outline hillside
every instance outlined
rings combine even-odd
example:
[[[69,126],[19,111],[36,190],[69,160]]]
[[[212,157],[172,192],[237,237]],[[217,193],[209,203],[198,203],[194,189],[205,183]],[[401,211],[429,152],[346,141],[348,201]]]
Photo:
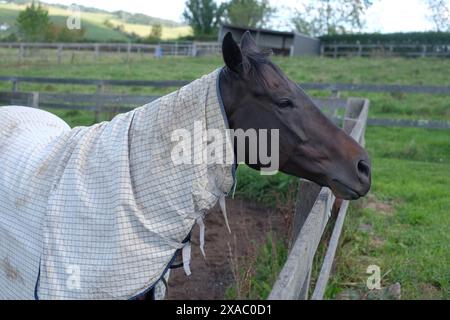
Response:
[[[86,40],[91,41],[105,42],[112,41],[127,41],[128,37],[125,33],[134,33],[142,37],[147,36],[151,31],[151,24],[159,23],[163,26],[162,39],[167,40],[175,39],[181,36],[185,36],[191,34],[190,27],[182,25],[176,22],[152,17],[142,14],[134,14],[122,11],[113,12],[109,12],[93,8],[81,7],[82,11],[82,26],[86,31],[85,36]],[[26,4],[8,3],[4,1],[0,1],[0,39],[16,31],[15,22],[19,12],[25,8]],[[66,6],[58,5],[51,5],[43,3],[43,6],[47,8],[51,19],[55,24],[64,26],[68,14]],[[6,30],[2,30],[1,25],[6,25],[10,28]],[[126,32],[117,31],[118,27]]]

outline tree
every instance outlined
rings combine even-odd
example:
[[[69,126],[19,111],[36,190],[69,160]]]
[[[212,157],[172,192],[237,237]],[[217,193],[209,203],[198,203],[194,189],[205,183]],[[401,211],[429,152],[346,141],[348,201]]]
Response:
[[[313,36],[317,36],[327,34],[336,34],[345,33],[356,30],[361,30],[364,24],[363,15],[368,8],[372,5],[372,0],[316,0],[304,6],[303,11],[297,11],[291,21],[297,31]]]
[[[151,34],[150,32],[149,39],[150,39],[154,41],[160,41],[162,37],[162,25],[159,23],[154,23],[156,24],[152,25]]]
[[[226,6],[224,3],[218,6],[214,0],[186,0],[186,7],[183,13],[183,16],[187,23],[192,27],[195,36],[213,35],[218,29],[218,25],[225,10]]]
[[[450,30],[450,0],[426,0],[430,12],[429,15],[430,20],[434,23],[436,31],[440,31],[449,32]]]
[[[79,42],[83,40],[85,35],[85,28],[70,30],[64,26],[60,26],[53,24],[49,27],[49,28],[45,37],[45,41],[54,42],[52,41],[63,42]]]
[[[18,29],[18,33],[23,40],[33,42],[46,40],[46,38],[52,25],[48,15],[48,11],[43,8],[40,4],[36,5],[34,0],[29,7],[28,5],[25,10],[20,12],[18,16],[16,21]]]
[[[270,6],[268,0],[231,0],[227,7],[226,11],[228,20],[231,24],[246,27],[256,28],[265,26],[272,15],[276,10]]]

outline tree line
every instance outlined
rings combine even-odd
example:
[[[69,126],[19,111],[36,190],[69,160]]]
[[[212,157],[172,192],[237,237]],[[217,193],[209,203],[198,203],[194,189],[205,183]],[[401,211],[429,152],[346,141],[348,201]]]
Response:
[[[193,31],[193,36],[185,40],[216,40],[220,24],[227,23],[243,27],[254,28],[270,27],[273,19],[280,9],[272,6],[268,0],[230,0],[223,2],[215,0],[186,0],[183,15],[185,22],[190,25]],[[316,0],[303,2],[303,7],[283,16],[290,27],[301,33],[312,36],[329,36],[347,34],[361,31],[364,26],[364,16],[366,12],[377,0]],[[29,41],[50,41],[68,42],[83,41],[85,32],[83,28],[75,30],[70,30],[64,26],[60,26],[52,23],[47,10],[33,1],[26,9],[20,12],[16,22],[19,35],[12,35],[10,41],[20,40]],[[449,18],[450,0],[421,0],[426,2],[429,10],[428,17],[434,23],[436,31],[450,32]],[[113,26],[110,21],[105,20],[104,25],[109,26],[128,36],[131,41],[153,43],[161,41],[162,33],[162,25],[158,23],[151,26],[151,30],[148,36],[143,38],[136,35],[127,34],[122,26]]]
[[[288,25],[293,29],[301,33],[312,36],[335,35],[352,33],[361,31],[365,25],[364,16],[366,12],[377,0],[313,0],[301,2],[301,8],[289,13],[285,12],[283,18],[288,20]],[[267,0],[235,0],[219,3],[215,0],[187,0],[183,15],[186,22],[192,27],[195,36],[200,37],[211,35],[216,35],[220,23],[227,23],[238,26],[254,28],[262,28],[270,25],[271,19],[276,15],[278,8],[272,7]],[[435,27],[435,31],[450,32],[450,0],[423,0],[428,9],[428,17]]]

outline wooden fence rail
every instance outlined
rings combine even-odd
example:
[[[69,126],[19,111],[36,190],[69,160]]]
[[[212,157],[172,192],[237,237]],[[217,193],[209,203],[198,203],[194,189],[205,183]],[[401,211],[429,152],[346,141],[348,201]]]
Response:
[[[91,79],[69,78],[55,78],[33,77],[0,76],[0,82],[11,82],[13,87],[13,91],[18,91],[19,83],[34,83],[57,84],[90,85],[116,86],[157,87],[155,88],[176,87],[180,87],[191,82],[187,80],[168,80],[164,81],[142,80],[109,80]],[[362,84],[347,84],[337,83],[333,84],[327,83],[301,83],[300,86],[306,90],[312,90],[336,92],[344,91],[353,92],[395,93],[439,94],[450,95],[450,86],[426,86],[404,85],[384,85]]]
[[[219,54],[221,51],[221,45],[217,42],[164,42],[156,44],[115,43],[36,43],[0,42],[0,48],[7,49],[17,49],[17,57],[20,62],[28,56],[33,55],[33,50],[54,50],[58,64],[62,63],[64,52],[92,52],[94,60],[98,60],[102,55],[114,53],[124,54],[129,61],[133,54],[144,54],[153,55],[158,57],[163,56],[198,56]],[[48,54],[44,58],[49,59]]]
[[[450,57],[450,44],[435,44],[431,45],[425,44],[339,44],[321,44],[321,56],[333,58],[355,56],[361,57],[374,56],[393,56],[416,57]]]
[[[98,118],[98,112],[102,109],[114,109],[118,112],[126,111],[131,107],[135,107],[154,100],[158,96],[135,96],[106,94],[106,87],[119,86],[164,88],[172,87],[177,88],[190,83],[186,80],[170,80],[164,81],[142,80],[113,80],[56,78],[0,76],[0,82],[11,82],[11,92],[20,93],[20,83],[51,84],[67,84],[93,86],[97,86],[97,94],[93,95],[71,94],[59,94],[41,93],[38,101],[41,108],[53,108],[66,109],[95,110]],[[302,83],[302,88],[309,90],[328,91],[337,97],[341,91],[356,92],[399,93],[410,93],[450,95],[450,86],[422,86],[388,85],[348,84]],[[429,120],[382,119],[368,119],[368,125],[395,127],[408,127],[450,130],[450,122]],[[333,115],[337,116],[337,109],[345,108],[346,100],[342,99],[323,99],[317,98],[315,100],[319,107],[327,106]],[[29,99],[22,95],[23,99],[19,99],[20,94],[15,97],[3,91],[0,97],[0,104],[10,104],[14,101],[24,101],[29,104]],[[89,101],[92,105],[86,105]]]
[[[312,268],[315,254],[320,243],[323,233],[328,222],[335,199],[329,188],[322,188],[310,181],[300,180],[296,209],[294,216],[293,239],[291,249],[286,262],[275,283],[269,296],[269,300],[303,300],[309,298],[309,293]],[[311,298],[318,300],[323,299],[327,283],[330,276],[331,270],[349,203],[348,201],[343,201],[340,208],[324,260]],[[349,99],[343,126],[344,130],[348,133],[363,146],[369,108],[369,101],[365,99]]]
[[[20,105],[38,108],[47,109],[85,110],[94,111],[96,115],[95,119],[98,121],[101,112],[106,112],[113,115],[119,112],[126,112],[137,107],[153,101],[160,97],[153,95],[133,95],[105,94],[103,85],[99,85],[96,94],[53,93],[39,92],[20,92],[16,91],[0,92],[0,105]],[[399,127],[408,127],[433,129],[450,130],[450,122],[430,120],[387,119],[370,118],[367,125],[374,126]],[[315,104],[320,108],[338,124],[342,121],[339,110],[344,109],[347,103],[346,99],[332,98],[313,98]]]
[[[82,110],[96,112],[96,121],[98,120],[100,112],[105,112],[111,115],[121,112],[126,112],[151,102],[159,98],[161,96],[147,95],[129,95],[107,94],[102,93],[101,87],[96,94],[78,94],[35,92],[4,92],[0,91],[0,105],[18,105],[44,109]],[[314,100],[315,104],[331,117],[334,117],[336,122],[341,121],[337,116],[339,109],[345,108],[346,104],[346,100],[342,99],[328,98],[318,98]]]
[[[133,54],[144,54],[176,56],[198,56],[218,54],[222,51],[220,42],[201,42],[177,41],[175,42],[166,42],[155,44],[115,43],[36,43],[0,42],[0,48],[7,49],[17,49],[17,58],[21,61],[27,57],[32,50],[54,50],[57,61],[61,64],[64,52],[92,52],[95,60],[99,59],[102,55],[112,53],[118,53],[125,54],[128,61]],[[360,44],[333,44],[321,43],[320,56],[335,58],[353,56],[365,57],[370,56],[394,56],[417,57],[450,57],[450,44]]]

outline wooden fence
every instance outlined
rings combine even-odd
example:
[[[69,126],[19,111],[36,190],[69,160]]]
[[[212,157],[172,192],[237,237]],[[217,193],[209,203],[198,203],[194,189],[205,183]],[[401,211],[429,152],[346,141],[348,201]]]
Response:
[[[126,112],[151,102],[159,98],[161,96],[147,95],[128,95],[102,94],[100,91],[96,94],[76,94],[56,93],[34,92],[0,92],[0,105],[17,105],[43,109],[76,110],[92,111],[95,112],[95,121],[98,122],[101,113],[108,113],[110,120],[116,113]],[[344,109],[347,101],[343,99],[327,98],[317,98],[313,101],[325,113],[338,123],[342,120],[338,116],[339,109]]]
[[[419,44],[402,45],[398,44],[321,44],[321,56],[337,58],[340,57],[347,57],[356,56],[360,57],[381,56],[385,57],[392,56],[417,57],[450,57],[450,44],[433,45]]]
[[[269,296],[269,300],[305,300],[309,298],[316,300],[323,299],[326,287],[331,271],[340,236],[349,204],[349,201],[342,201],[338,213],[319,275],[316,281],[314,291],[310,295],[310,285],[312,268],[315,255],[325,229],[329,220],[333,206],[336,200],[329,188],[323,188],[312,182],[305,180],[300,180],[294,218],[292,245],[286,262],[275,283]],[[369,101],[365,99],[354,99],[349,98],[343,125],[343,129],[362,145],[365,145],[365,133],[369,108]]]
[[[22,61],[29,57],[39,55],[36,53],[42,51],[46,53],[42,57],[49,60],[48,50],[53,51],[57,62],[61,64],[64,59],[65,53],[88,52],[92,53],[92,57],[96,61],[100,59],[102,55],[111,54],[123,54],[128,62],[134,55],[150,55],[158,57],[165,56],[198,56],[218,54],[221,52],[221,45],[216,42],[173,42],[154,44],[113,43],[12,43],[0,42],[0,48],[7,49],[13,49],[17,50],[16,56],[18,61]]]
[[[19,91],[19,83],[26,83],[61,84],[86,85],[103,86],[133,86],[162,88],[167,87],[180,87],[191,82],[187,80],[172,80],[164,81],[142,80],[109,80],[91,79],[69,78],[55,78],[33,77],[0,76],[0,82],[11,82],[12,86],[12,91]],[[408,85],[379,85],[369,84],[317,83],[301,83],[300,85],[303,89],[308,90],[329,91],[333,93],[337,93],[342,91],[355,92],[390,93],[408,93],[431,94],[437,94],[450,95],[450,86],[430,86]]]
[[[106,94],[106,88],[116,86],[143,87],[165,88],[170,87],[176,88],[189,83],[189,81],[180,80],[166,81],[132,80],[108,80],[86,79],[54,78],[28,77],[16,77],[0,76],[0,82],[11,82],[11,92],[0,92],[0,104],[21,104],[43,108],[88,110],[95,111],[98,119],[99,111],[109,111],[113,114],[117,112],[123,112],[152,101],[159,96],[150,96]],[[336,98],[330,99],[314,99],[322,107],[332,108],[334,117],[338,115],[337,109],[345,108],[346,100],[338,98],[340,91],[355,92],[400,93],[413,93],[450,95],[450,86],[419,86],[385,85],[342,84],[305,83],[299,85],[306,90],[329,91]],[[20,83],[57,84],[68,84],[94,86],[98,89],[96,94],[84,94],[66,93],[62,94],[41,92],[28,93],[20,91]],[[368,125],[441,129],[450,130],[450,122],[429,120],[381,119],[368,119]]]
[[[130,60],[133,55],[176,56],[199,56],[219,54],[221,51],[221,44],[218,42],[181,42],[165,42],[157,44],[113,43],[36,43],[0,42],[0,48],[9,49],[15,49],[17,58],[20,62],[40,51],[44,51],[47,53],[42,57],[49,60],[48,50],[54,51],[54,55],[59,64],[64,60],[64,53],[91,52],[94,60],[100,59],[102,55],[119,53],[125,55],[126,59]],[[342,57],[357,56],[361,57],[380,56],[433,57],[450,57],[450,44],[430,45],[422,44],[327,44],[321,43],[320,56],[337,58]]]

